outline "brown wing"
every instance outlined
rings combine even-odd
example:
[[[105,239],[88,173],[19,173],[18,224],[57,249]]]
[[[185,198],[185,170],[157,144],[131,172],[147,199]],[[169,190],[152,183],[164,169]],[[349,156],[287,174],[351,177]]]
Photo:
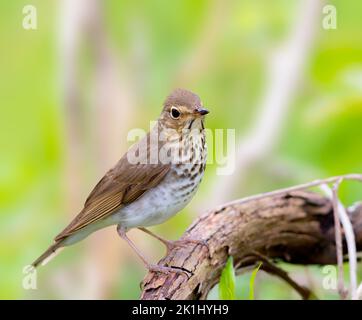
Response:
[[[60,234],[55,239],[56,242],[72,234],[82,228],[109,215],[124,206],[136,200],[146,191],[158,185],[168,172],[171,165],[163,164],[130,164],[125,154],[120,160],[97,184],[88,197],[82,210]]]

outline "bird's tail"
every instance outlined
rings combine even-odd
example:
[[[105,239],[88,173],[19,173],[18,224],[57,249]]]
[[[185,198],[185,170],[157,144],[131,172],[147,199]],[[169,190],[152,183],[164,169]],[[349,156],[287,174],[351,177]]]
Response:
[[[32,263],[32,266],[35,268],[39,266],[39,265],[43,265],[42,266],[46,264],[60,252],[63,247],[61,244],[61,241],[59,241],[50,246],[41,256]]]

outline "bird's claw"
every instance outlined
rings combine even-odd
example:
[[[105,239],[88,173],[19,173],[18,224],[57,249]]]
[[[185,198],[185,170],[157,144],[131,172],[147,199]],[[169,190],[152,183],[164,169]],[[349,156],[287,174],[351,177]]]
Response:
[[[167,275],[173,273],[180,274],[187,277],[188,280],[192,274],[192,272],[187,270],[183,268],[175,267],[170,267],[157,265],[153,264],[151,264],[147,265],[147,267],[150,272],[161,273],[163,273]]]
[[[203,240],[188,238],[186,238],[184,239],[172,241],[168,241],[168,243],[166,244],[168,252],[172,250],[174,248],[182,246],[185,247],[189,245],[190,243],[198,245],[200,245],[206,248],[210,256],[210,250],[207,241]]]

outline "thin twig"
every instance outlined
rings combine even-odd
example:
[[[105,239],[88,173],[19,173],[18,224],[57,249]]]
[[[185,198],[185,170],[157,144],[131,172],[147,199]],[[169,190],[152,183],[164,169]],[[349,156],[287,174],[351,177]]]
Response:
[[[227,206],[238,205],[251,201],[258,200],[267,197],[275,196],[290,192],[304,190],[313,187],[336,182],[339,179],[350,180],[354,180],[362,182],[362,174],[345,174],[347,175],[336,176],[328,178],[315,180],[307,183],[301,184],[294,186],[263,193],[258,194],[247,197],[229,202],[220,206],[220,209]]]
[[[346,299],[348,293],[345,287],[344,280],[343,257],[342,234],[341,226],[338,212],[339,210],[338,201],[338,197],[337,192],[339,184],[342,179],[340,178],[334,183],[332,190],[327,186],[325,186],[329,188],[329,195],[332,201],[333,205],[333,212],[335,228],[336,254],[337,253],[338,277],[338,291],[342,299]]]
[[[336,246],[337,254],[337,260],[339,272],[338,273],[338,291],[342,298],[347,298],[348,292],[345,287],[344,281],[342,237],[342,233],[340,225],[342,223],[344,233],[347,244],[348,255],[349,259],[350,283],[350,291],[352,299],[357,299],[357,253],[354,233],[352,224],[344,207],[338,197],[338,192],[339,186],[343,180],[342,176],[333,185],[332,189],[325,185],[324,184],[323,189],[327,195],[331,198],[333,204],[335,225]]]
[[[338,190],[340,183],[344,180],[341,178],[335,183],[332,189],[333,195],[333,200],[334,210],[337,211],[338,216],[343,228],[347,245],[348,254],[349,260],[350,282],[350,288],[351,298],[355,300],[357,299],[357,254],[355,238],[353,227],[346,211],[343,205],[338,197]]]
[[[254,252],[250,255],[257,257],[259,261],[263,263],[260,268],[266,272],[273,275],[277,276],[289,284],[292,288],[298,292],[302,298],[303,300],[307,300],[311,298],[312,296],[315,300],[317,296],[313,293],[309,289],[305,287],[300,285],[296,282],[282,269],[278,267],[269,260],[266,256],[256,252]]]

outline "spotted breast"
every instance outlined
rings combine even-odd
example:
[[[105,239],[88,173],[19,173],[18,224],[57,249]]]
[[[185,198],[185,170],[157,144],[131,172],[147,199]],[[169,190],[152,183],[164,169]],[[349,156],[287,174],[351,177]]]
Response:
[[[177,147],[174,153],[177,157],[173,158],[171,168],[162,182],[156,187],[146,193],[138,200],[120,210],[112,219],[117,219],[117,223],[121,223],[127,228],[132,228],[140,226],[149,226],[162,223],[181,210],[189,203],[195,194],[201,181],[205,171],[207,154],[207,147],[205,141],[204,130],[193,130],[188,134],[184,135]]]

